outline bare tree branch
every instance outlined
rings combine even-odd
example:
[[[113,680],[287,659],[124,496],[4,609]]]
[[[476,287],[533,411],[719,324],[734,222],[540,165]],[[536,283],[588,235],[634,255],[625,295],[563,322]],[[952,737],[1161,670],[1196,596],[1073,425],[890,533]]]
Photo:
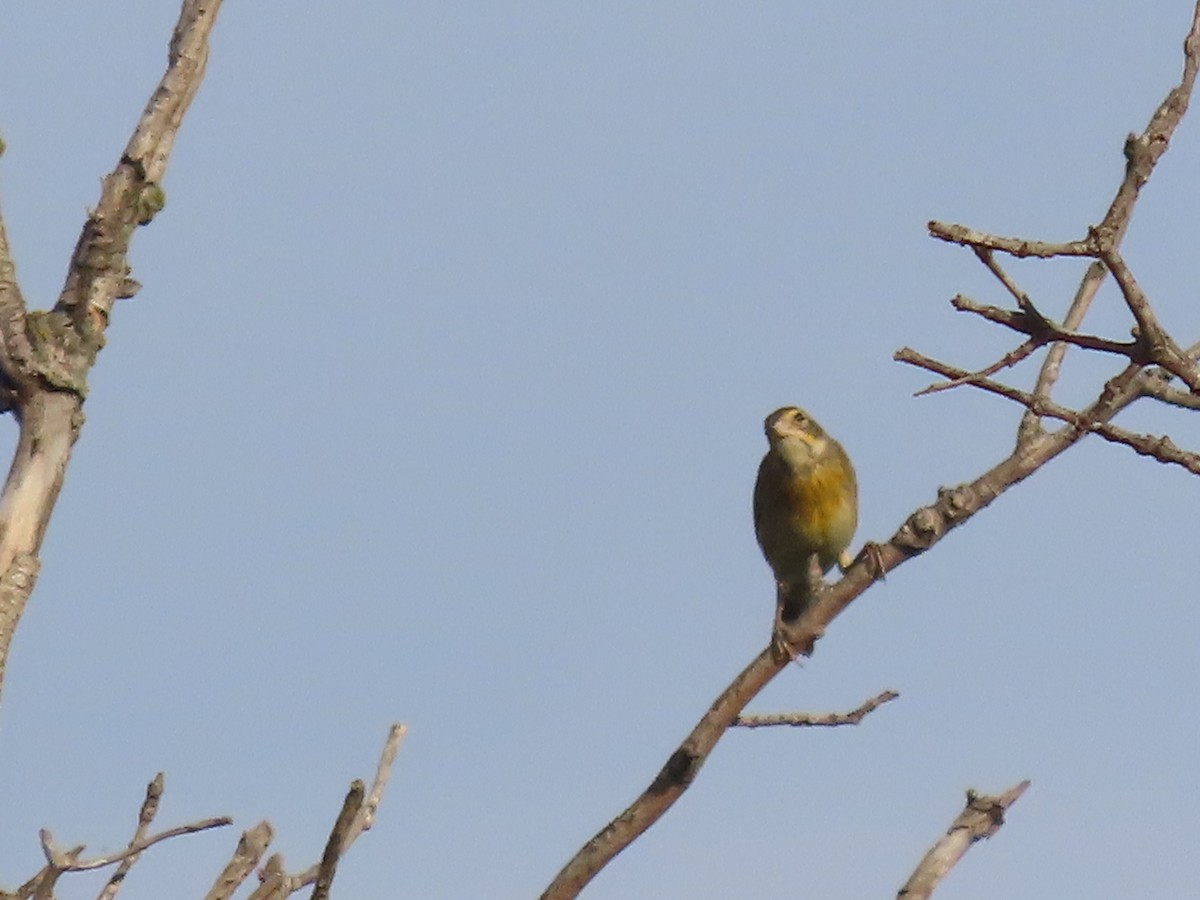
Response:
[[[730,725],[751,728],[783,725],[797,727],[834,727],[846,725],[857,725],[870,713],[882,705],[898,698],[901,694],[891,690],[887,690],[867,700],[855,709],[845,713],[812,714],[808,713],[748,714],[738,715]]]
[[[37,578],[39,563],[37,555],[83,421],[82,404],[87,391],[86,378],[104,341],[104,334],[114,302],[135,292],[126,255],[134,231],[151,220],[165,200],[160,184],[179,125],[201,81],[208,52],[208,40],[221,0],[185,0],[172,40],[166,72],[151,97],[116,168],[103,179],[99,202],[87,218],[71,259],[64,288],[52,312],[27,312],[16,283],[6,237],[0,229],[0,407],[10,401],[21,428],[11,468],[0,495],[0,690],[11,640]]]
[[[998,796],[984,796],[968,790],[964,808],[951,825],[944,836],[931,847],[897,895],[898,900],[927,900],[939,883],[975,842],[993,836],[1004,823],[1004,813],[1030,786],[1030,781],[1024,781]]]
[[[1126,169],[1121,183],[1100,225],[1089,231],[1088,239],[1059,245],[995,237],[960,226],[930,222],[930,233],[937,238],[971,246],[978,252],[982,248],[998,250],[1018,256],[1099,256],[1099,246],[1106,246],[1115,252],[1127,230],[1134,204],[1142,186],[1147,182],[1187,110],[1200,64],[1200,18],[1194,12],[1190,30],[1184,42],[1184,66],[1179,84],[1169,92],[1152,115],[1145,130],[1139,135],[1130,135],[1125,144]],[[1079,327],[1108,270],[1098,259],[1088,267],[1063,322],[1063,330],[1073,331]],[[1032,394],[1040,400],[1048,398],[1058,376],[1068,346],[1057,342],[1050,349],[1042,365]],[[1038,435],[1041,427],[1036,415],[1030,410],[1023,418],[1018,431],[1018,447],[1024,446]],[[998,366],[980,373],[989,376],[999,370]]]
[[[1152,457],[1164,463],[1178,465],[1200,476],[1200,454],[1180,449],[1168,437],[1140,434],[1104,422],[1092,421],[1086,415],[1012,387],[984,378],[922,355],[908,348],[903,348],[895,354],[895,359],[950,378],[946,384],[966,384],[1006,398],[1021,404],[1039,417],[1053,418],[1064,422],[1080,432],[1092,432],[1111,442],[1128,446],[1140,455]],[[1135,385],[1136,394],[1131,400],[1149,394],[1145,385],[1157,380],[1147,379],[1144,374]]]
[[[372,827],[377,810],[389,780],[394,761],[407,730],[407,726],[401,722],[392,725],[385,743],[369,793],[344,841],[343,853],[359,835]]]
[[[1012,454],[970,483],[939,491],[938,501],[915,511],[887,543],[860,557],[839,582],[818,593],[796,621],[780,620],[769,644],[730,683],[670,757],[646,790],[577,851],[542,893],[542,900],[570,900],[613,858],[661,817],[689,786],[722,735],[750,701],[788,663],[790,654],[778,652],[781,645],[809,655],[828,624],[883,574],[935,545],[945,535],[1090,432],[1069,425],[1047,435],[1028,428]],[[1187,108],[1200,60],[1200,6],[1197,2],[1185,47],[1184,71],[1180,81],[1154,113],[1144,134],[1125,141],[1126,175],[1104,221],[1083,240],[1056,244],[1012,238],[1000,238],[961,226],[929,222],[931,236],[983,250],[997,250],[1017,256],[1056,257],[1098,257],[1101,248],[1114,248],[1138,194]],[[1078,414],[1096,426],[1106,422],[1140,395],[1143,366],[1135,362],[1110,379],[1090,406]],[[1076,302],[1069,328],[1075,329],[1086,303]],[[1038,382],[1043,389],[1051,379],[1044,368]],[[1087,292],[1082,284],[1076,300]]]

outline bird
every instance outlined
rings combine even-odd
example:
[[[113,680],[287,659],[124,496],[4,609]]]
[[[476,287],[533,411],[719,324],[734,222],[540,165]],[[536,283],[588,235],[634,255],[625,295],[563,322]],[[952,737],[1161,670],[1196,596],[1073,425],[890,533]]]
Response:
[[[757,541],[777,583],[777,617],[791,621],[800,615],[812,600],[816,578],[809,562],[814,555],[823,575],[836,564],[844,570],[852,563],[848,548],[856,530],[858,513],[857,480],[851,461],[842,446],[803,410],[789,405],[772,412],[763,423],[769,447],[759,467],[754,490],[753,513]]]

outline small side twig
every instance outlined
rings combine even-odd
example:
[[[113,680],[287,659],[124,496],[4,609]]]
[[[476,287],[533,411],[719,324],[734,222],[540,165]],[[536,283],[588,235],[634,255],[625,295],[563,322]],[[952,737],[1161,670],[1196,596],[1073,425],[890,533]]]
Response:
[[[44,853],[51,866],[63,872],[77,872],[98,869],[138,855],[150,847],[164,840],[232,824],[232,819],[228,817],[214,817],[166,830],[150,837],[138,841],[120,852],[107,856],[82,860],[78,858],[83,849],[82,845],[65,851],[54,847],[52,834],[45,828],[39,832]]]
[[[857,725],[870,713],[882,705],[898,698],[900,693],[890,690],[886,690],[864,702],[850,712],[817,714],[808,713],[748,714],[739,715],[731,723],[731,727],[736,726],[750,728],[782,725],[796,727],[834,727],[846,725]]]
[[[979,370],[969,373],[964,377],[931,384],[915,392],[914,396],[919,397],[955,388],[970,383],[975,380],[987,378],[1004,369],[1011,368],[1032,354],[1041,344],[1031,338],[1007,353],[997,361]]]
[[[1053,418],[1064,422],[1081,433],[1093,433],[1110,442],[1128,446],[1140,455],[1148,456],[1168,464],[1178,465],[1195,474],[1200,474],[1200,454],[1178,448],[1168,437],[1136,433],[1093,418],[1032,394],[974,374],[923,355],[909,348],[902,348],[893,356],[897,360],[938,374],[952,380],[946,383],[965,384],[1019,403],[1039,417]],[[1137,396],[1144,395],[1141,385],[1154,380],[1142,373]]]
[[[1027,293],[1017,285],[1002,267],[996,259],[994,251],[976,246],[971,247],[979,261],[997,278],[1015,300],[1019,308],[1032,318],[1037,319],[1042,319],[1041,313],[1037,311]]]
[[[927,226],[930,235],[940,240],[966,246],[1000,251],[1019,258],[1032,257],[1041,258],[1093,256],[1095,252],[1091,241],[1085,240],[1056,243],[998,236],[983,232],[960,225],[932,220]]]
[[[962,295],[958,295],[950,301],[956,310],[976,314],[992,322],[1029,336],[1039,344],[1058,342],[1070,344],[1086,349],[1123,356],[1137,362],[1145,361],[1133,358],[1138,354],[1139,346],[1137,341],[1114,341],[1094,335],[1078,333],[1058,325],[1042,315],[1030,304],[1027,310],[1014,311],[976,302]]]
[[[999,796],[984,796],[968,790],[964,808],[951,825],[944,836],[931,847],[897,895],[898,900],[927,900],[939,883],[975,842],[993,836],[1004,823],[1004,813],[1031,785],[1027,779]]]
[[[1193,394],[1170,386],[1164,381],[1159,379],[1147,379],[1142,392],[1144,396],[1156,399],[1165,404],[1191,410],[1200,410],[1200,395]]]

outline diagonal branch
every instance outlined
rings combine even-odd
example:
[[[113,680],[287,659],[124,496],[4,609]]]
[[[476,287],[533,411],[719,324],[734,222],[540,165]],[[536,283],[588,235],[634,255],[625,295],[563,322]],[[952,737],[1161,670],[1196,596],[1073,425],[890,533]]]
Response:
[[[1143,132],[1139,135],[1129,134],[1124,147],[1126,166],[1124,177],[1102,222],[1095,230],[1103,243],[1112,248],[1117,248],[1126,229],[1139,193],[1151,176],[1158,161],[1167,150],[1171,139],[1188,108],[1200,65],[1200,3],[1196,4],[1188,33],[1183,43],[1184,64],[1179,84],[1171,89],[1156,109]]]
[[[100,328],[108,321],[114,301],[130,295],[129,270],[126,258],[134,228],[149,223],[166,202],[160,185],[182,120],[202,81],[209,52],[209,37],[222,0],[185,0],[170,43],[167,69],[147,104],[116,168],[103,179],[101,196],[84,227],[74,251],[71,268],[55,309],[70,314],[77,324],[85,314]]]
[[[160,771],[148,785],[143,803],[139,811],[138,824],[128,846],[131,848],[137,846],[144,839],[149,827],[157,813],[164,785],[164,774]],[[96,900],[113,900],[132,866],[139,859],[140,853],[134,853],[123,859],[108,881]]]
[[[981,262],[1001,283],[1015,300],[1022,311],[1033,321],[1044,320],[1041,313],[1037,311],[1027,293],[1019,287],[997,261],[992,250],[979,247],[973,247],[976,256]]]
[[[328,900],[331,887],[343,849],[348,844],[346,840],[350,829],[362,806],[365,789],[362,781],[356,778],[352,783],[326,844],[319,867],[311,900]]]
[[[1200,410],[1200,396],[1171,387],[1166,383],[1157,379],[1147,379],[1143,389],[1144,396],[1151,397],[1165,404],[1191,410]]]
[[[991,837],[1004,825],[1004,813],[1031,786],[1027,779],[999,796],[984,796],[968,790],[964,808],[951,825],[944,836],[931,847],[903,887],[898,891],[897,900],[928,900],[939,883],[977,841]]]
[[[1104,248],[1100,253],[1101,258],[1119,286],[1126,303],[1137,322],[1137,341],[1144,349],[1144,362],[1154,362],[1178,377],[1195,393],[1200,394],[1200,373],[1193,361],[1187,358],[1183,351],[1165,331],[1158,322],[1143,291],[1115,248]]]
[[[1080,326],[1107,273],[1107,269],[1097,261],[1093,261],[1085,271],[1063,321],[1063,330],[1074,332]],[[1033,397],[1047,401],[1060,375],[1062,362],[1068,348],[1068,344],[1059,342],[1052,345],[1042,363],[1033,392]],[[1017,446],[1022,446],[1037,436],[1041,431],[1040,420],[1031,410],[1027,410],[1018,427]],[[1124,229],[1124,224],[1116,233],[1117,242],[1123,237]]]
[[[950,531],[964,523],[1006,491],[1076,443],[1087,432],[1066,428],[1040,437],[967,484],[941,491],[935,504],[915,510],[887,543],[879,544],[852,565],[841,580],[819,593],[796,621],[780,620],[777,635],[730,683],[679,746],[646,789],[628,807],[590,839],[560,871],[542,895],[542,900],[566,900],[574,897],[614,857],[660,818],[690,785],[722,735],[750,701],[789,663],[789,657],[776,651],[777,640],[809,656],[826,627],[881,576],[934,546]],[[1140,367],[1130,366],[1106,384],[1098,398],[1082,415],[1097,422],[1105,422],[1139,396],[1137,380]]]

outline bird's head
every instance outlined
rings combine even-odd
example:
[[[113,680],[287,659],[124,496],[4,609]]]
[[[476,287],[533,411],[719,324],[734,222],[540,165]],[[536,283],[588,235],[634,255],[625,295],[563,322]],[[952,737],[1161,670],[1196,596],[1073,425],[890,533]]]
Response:
[[[771,448],[782,455],[786,460],[795,466],[813,462],[824,454],[829,444],[828,437],[820,425],[802,410],[795,407],[783,407],[770,414],[764,422],[764,429]]]

